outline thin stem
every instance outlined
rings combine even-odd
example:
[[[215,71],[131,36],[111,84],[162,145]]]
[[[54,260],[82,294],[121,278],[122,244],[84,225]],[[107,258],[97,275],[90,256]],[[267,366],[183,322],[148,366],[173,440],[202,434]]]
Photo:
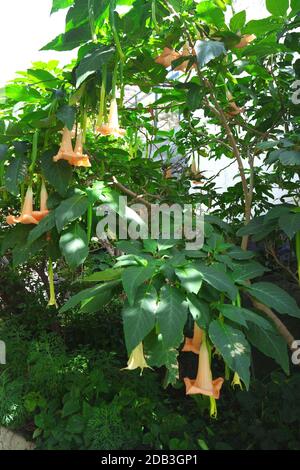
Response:
[[[100,126],[102,125],[104,120],[105,114],[106,93],[107,71],[107,67],[106,64],[104,64],[102,70],[102,80],[100,92],[100,97],[99,112],[97,121],[97,125]]]
[[[38,150],[38,140],[39,132],[40,131],[36,130],[33,136],[32,149],[31,160],[31,164],[29,168],[30,179],[30,183],[32,182],[33,174],[36,162]]]

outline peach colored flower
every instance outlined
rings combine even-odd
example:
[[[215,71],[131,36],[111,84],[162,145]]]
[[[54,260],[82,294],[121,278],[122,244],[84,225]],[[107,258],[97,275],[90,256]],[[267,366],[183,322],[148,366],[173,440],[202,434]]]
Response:
[[[47,208],[47,203],[48,195],[44,181],[44,179],[42,182],[40,196],[40,210],[38,211],[33,211],[32,214],[35,219],[39,222],[40,221],[47,215],[48,215],[49,211]]]
[[[198,326],[195,321],[194,324],[194,329],[193,338],[190,338],[186,337],[185,339],[185,343],[182,349],[182,352],[192,352],[196,354],[199,354],[203,333],[202,329],[198,327]]]
[[[224,380],[222,377],[212,380],[212,374],[210,364],[209,355],[205,339],[203,339],[200,348],[198,364],[198,371],[195,381],[188,378],[183,378],[186,386],[186,395],[201,394],[213,397],[213,398],[218,399],[220,395],[220,390],[223,384]]]
[[[233,47],[240,49],[245,47],[249,44],[256,39],[256,36],[253,34],[242,35],[240,42]]]
[[[127,363],[127,367],[122,370],[134,370],[138,368],[142,369],[141,370],[141,375],[142,373],[144,368],[151,368],[147,363],[144,356],[143,348],[143,344],[142,342],[138,344],[138,345],[131,353],[129,359]]]
[[[126,131],[119,126],[119,122],[118,109],[117,102],[115,98],[112,98],[110,106],[110,110],[107,124],[103,124],[95,130],[101,134],[105,136],[111,135],[115,137],[116,138],[121,138],[125,136]]]
[[[21,215],[18,217],[11,215],[7,216],[6,219],[7,224],[12,225],[17,223],[26,224],[38,224],[38,222],[33,216],[33,195],[32,188],[33,187],[29,186],[26,193],[23,206],[22,208]]]

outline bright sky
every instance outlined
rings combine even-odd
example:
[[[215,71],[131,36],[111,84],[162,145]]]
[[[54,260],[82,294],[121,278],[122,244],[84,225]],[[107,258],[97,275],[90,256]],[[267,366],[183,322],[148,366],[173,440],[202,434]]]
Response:
[[[6,1],[0,0],[0,86],[3,86],[7,80],[14,78],[16,71],[25,70],[30,66],[31,62],[40,60],[45,61],[53,59],[59,59],[62,63],[66,63],[77,54],[71,51],[65,52],[45,51],[41,52],[38,50],[42,47],[56,36],[64,31],[66,10],[63,10],[50,16],[52,0],[12,0]]]
[[[4,85],[6,81],[14,78],[16,71],[20,71],[29,67],[33,61],[41,60],[46,61],[53,59],[59,59],[64,65],[77,54],[73,51],[65,52],[45,51],[41,52],[38,50],[56,36],[64,31],[66,10],[62,10],[54,15],[50,16],[52,0],[12,0],[6,1],[0,0],[0,86]],[[237,12],[246,8],[248,20],[261,17],[268,16],[264,8],[265,0],[235,0],[235,7]]]

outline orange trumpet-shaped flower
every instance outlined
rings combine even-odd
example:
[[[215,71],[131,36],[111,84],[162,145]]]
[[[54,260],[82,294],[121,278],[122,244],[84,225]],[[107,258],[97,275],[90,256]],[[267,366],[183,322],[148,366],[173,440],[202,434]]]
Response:
[[[124,137],[126,131],[123,129],[119,127],[119,122],[118,109],[117,102],[115,98],[114,97],[111,101],[108,122],[107,124],[102,124],[99,128],[98,126],[97,131],[101,134],[105,136],[112,135],[116,138],[119,138]]]
[[[26,224],[38,224],[38,221],[34,218],[33,213],[33,193],[32,188],[33,187],[29,186],[26,193],[23,206],[22,209],[21,214],[18,218],[12,215],[7,216],[6,220],[7,224],[12,225],[17,223]]]
[[[185,343],[182,349],[182,352],[192,352],[196,354],[199,354],[203,333],[203,331],[194,321],[194,331],[193,338],[190,338],[186,337],[185,339]]]
[[[56,162],[60,160],[65,160],[72,164],[71,162],[74,156],[74,154],[72,142],[72,131],[65,127],[63,130],[63,133],[61,145],[57,155],[53,157],[53,161]]]
[[[181,54],[173,49],[166,47],[164,47],[163,51],[159,56],[155,58],[155,62],[165,67],[166,68],[170,67],[173,61],[181,57]]]
[[[77,135],[74,152],[74,156],[71,160],[71,164],[74,166],[83,167],[91,167],[91,162],[90,164],[89,156],[85,154],[83,154],[83,147],[82,140],[83,136],[82,135],[82,131],[79,131]]]
[[[123,369],[132,370],[134,370],[138,368],[141,368],[141,375],[142,373],[144,368],[151,368],[147,363],[144,356],[143,348],[143,344],[142,342],[138,344],[138,345],[131,353],[129,359],[127,363],[127,367]]]
[[[201,394],[209,396],[218,399],[220,395],[220,390],[224,381],[222,377],[212,380],[212,374],[211,370],[210,365],[209,355],[205,339],[203,336],[199,354],[198,369],[197,377],[194,381],[188,378],[183,378],[186,386],[186,395],[197,394]]]
[[[49,211],[47,208],[47,203],[48,195],[44,181],[43,179],[42,183],[40,195],[40,210],[38,211],[33,211],[32,214],[35,219],[39,222],[40,221],[47,215],[48,215]]]
[[[231,109],[225,113],[228,115],[226,116],[232,117],[236,115],[240,114],[244,112],[244,108],[242,108],[238,107],[233,98],[232,94],[228,91],[227,90],[226,94],[228,101],[228,103]]]
[[[256,37],[254,34],[248,34],[243,36],[242,35],[240,42],[233,47],[240,49],[245,47],[257,38]]]

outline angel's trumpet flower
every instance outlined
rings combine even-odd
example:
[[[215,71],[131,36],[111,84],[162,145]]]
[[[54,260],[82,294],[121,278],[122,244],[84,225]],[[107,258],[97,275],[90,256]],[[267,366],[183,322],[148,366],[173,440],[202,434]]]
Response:
[[[82,131],[79,131],[77,135],[73,158],[71,159],[71,163],[73,166],[84,167],[90,167],[91,165],[89,158],[89,156],[85,154],[83,154],[83,148],[82,137],[83,139]]]
[[[97,131],[101,134],[106,136],[111,135],[115,137],[116,138],[124,137],[126,131],[123,129],[119,127],[119,123],[118,108],[116,98],[113,98],[111,101],[108,122],[107,124],[102,124],[99,128],[98,126]]]
[[[144,368],[151,368],[147,363],[144,356],[143,348],[143,344],[142,342],[138,344],[138,345],[131,353],[129,359],[127,363],[127,367],[123,369],[132,370],[139,368],[141,369],[141,375],[142,373]]]
[[[245,47],[257,38],[256,37],[254,34],[248,34],[243,36],[242,35],[240,42],[233,47],[240,49]]]
[[[74,157],[74,152],[72,142],[72,131],[65,127],[63,130],[63,133],[61,145],[59,150],[56,156],[53,157],[53,161],[56,162],[60,160],[65,160],[72,164],[71,162]]]
[[[40,196],[40,210],[38,211],[33,211],[32,214],[35,219],[39,222],[40,221],[47,215],[48,215],[49,211],[47,208],[47,203],[48,195],[44,181],[44,179],[42,182]]]
[[[7,216],[6,220],[7,224],[12,225],[17,223],[26,224],[38,224],[38,221],[34,218],[33,213],[33,193],[32,188],[33,187],[29,186],[26,193],[23,206],[22,209],[21,214],[18,218],[12,215]]]
[[[204,333],[203,336],[200,348],[198,364],[198,372],[195,381],[185,377],[184,381],[186,386],[186,395],[197,394],[201,394],[209,396],[218,399],[220,394],[220,390],[224,381],[222,377],[212,380],[212,374],[210,364],[209,355]]]
[[[49,297],[48,306],[53,306],[57,307],[55,292],[54,279],[53,267],[51,258],[49,258],[48,270],[49,288],[50,295]]]
[[[194,329],[193,338],[190,338],[186,337],[185,339],[185,343],[182,349],[182,352],[192,352],[196,354],[199,354],[203,333],[203,331],[194,321]]]
[[[163,51],[159,56],[155,58],[155,62],[165,67],[166,68],[170,67],[173,61],[181,57],[181,54],[173,49],[166,47],[164,47]]]

